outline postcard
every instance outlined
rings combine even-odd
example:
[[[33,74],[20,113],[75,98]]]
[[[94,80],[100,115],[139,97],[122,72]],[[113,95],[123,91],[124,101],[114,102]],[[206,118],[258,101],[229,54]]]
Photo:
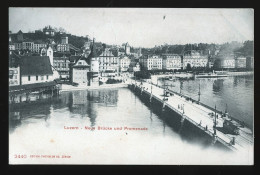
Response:
[[[62,164],[89,165],[254,165],[254,10],[238,8],[231,9],[169,8],[39,8],[35,7],[27,8],[9,7],[9,164],[13,165],[26,164],[39,164],[58,165]]]

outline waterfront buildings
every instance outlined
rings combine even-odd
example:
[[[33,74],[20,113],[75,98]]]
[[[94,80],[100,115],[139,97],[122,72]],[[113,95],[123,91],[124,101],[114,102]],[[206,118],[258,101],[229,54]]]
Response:
[[[53,81],[54,79],[53,73],[49,57],[47,56],[24,56],[22,57],[21,58],[20,66],[21,74],[21,85],[27,84],[31,84],[47,82]]]
[[[197,51],[193,50],[189,50],[191,51],[187,51],[183,56],[183,69],[186,69],[189,64],[189,67],[193,68],[193,67],[197,68],[195,67],[206,67],[208,63],[208,57],[207,55],[203,55]]]
[[[113,55],[112,51],[111,51],[107,48],[98,56],[99,64],[99,69],[101,76],[117,76],[119,72],[119,57]]]
[[[176,70],[181,69],[182,66],[181,61],[181,56],[177,54],[162,54],[163,62],[162,69],[169,70]]]
[[[89,61],[90,66],[90,70],[88,74],[89,80],[89,85],[93,87],[94,86],[99,86],[99,57],[98,58],[95,44],[95,39],[93,39],[93,43],[91,49],[91,51],[88,57],[87,58],[88,63]]]
[[[69,65],[70,63],[69,58],[70,54],[69,53],[65,54],[64,52],[64,54],[54,53],[53,64],[54,68],[59,72],[61,78],[64,79],[69,79]]]
[[[120,64],[119,70],[120,72],[124,72],[128,71],[131,61],[131,59],[129,57],[125,56],[121,56],[119,59],[119,63],[120,61],[119,66]]]
[[[20,56],[11,51],[10,50],[9,59],[9,86],[13,86],[20,85],[20,68],[19,63],[21,58],[20,57]]]
[[[87,61],[86,57],[82,56],[73,56],[71,59],[74,63],[71,64],[71,79],[73,83],[77,83],[83,85],[88,85],[88,73],[90,70],[90,66],[87,62]]]
[[[235,61],[235,68],[246,68],[246,57],[240,56],[236,58]]]
[[[140,64],[143,68],[145,70],[161,70],[162,68],[162,57],[158,55],[143,55],[140,59]]]
[[[252,69],[253,67],[254,69],[254,57],[250,56],[246,57],[247,60],[246,61],[246,68]]]
[[[235,60],[234,55],[222,55],[220,56],[216,58],[218,59],[216,59],[214,64],[216,68],[226,69],[230,69],[235,68]]]

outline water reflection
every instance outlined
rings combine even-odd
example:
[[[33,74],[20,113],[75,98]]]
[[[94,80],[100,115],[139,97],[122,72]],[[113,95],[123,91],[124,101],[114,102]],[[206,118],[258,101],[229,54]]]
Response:
[[[216,79],[218,80],[214,80],[213,85],[213,91],[217,93],[221,92],[223,89],[223,85],[224,79]]]

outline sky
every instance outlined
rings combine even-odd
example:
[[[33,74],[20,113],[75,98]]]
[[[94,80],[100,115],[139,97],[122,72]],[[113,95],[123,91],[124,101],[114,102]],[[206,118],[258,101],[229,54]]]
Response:
[[[41,29],[48,25],[59,28],[59,26],[74,35],[84,36],[89,35],[92,39],[94,36],[96,40],[108,44],[112,44],[121,45],[127,42],[134,47],[152,47],[165,44],[210,43],[216,43],[220,44],[226,42],[236,41],[241,42],[248,40],[254,40],[254,9],[188,9],[183,8],[179,9],[173,8],[9,8],[9,30],[15,33],[19,31],[25,32]]]

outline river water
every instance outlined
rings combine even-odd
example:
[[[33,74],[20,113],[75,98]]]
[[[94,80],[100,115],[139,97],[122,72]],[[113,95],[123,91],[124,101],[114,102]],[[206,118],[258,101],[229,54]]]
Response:
[[[200,102],[201,102],[210,106],[214,109],[215,105],[218,110],[223,111],[227,110],[228,113],[233,117],[239,120],[244,121],[252,130],[253,128],[254,101],[254,80],[252,75],[248,75],[244,76],[238,76],[218,78],[197,78],[194,80],[182,80],[173,81],[165,80],[165,85],[169,85],[168,88],[174,91],[181,93],[190,97],[198,101],[199,95],[199,85],[200,87]],[[158,85],[164,85],[164,81],[158,81]]]
[[[253,160],[253,147],[246,153],[232,153],[198,143],[190,142],[184,139],[169,126],[164,121],[161,117],[152,112],[133,92],[126,88],[115,88],[117,89],[86,90],[67,92],[62,92],[59,96],[51,98],[43,98],[27,103],[14,104],[10,105],[9,126],[9,148],[10,164],[17,164],[25,163],[36,164],[172,164],[176,165],[181,164],[218,164],[222,165],[233,164],[252,164]],[[177,92],[180,87],[185,95],[185,93],[196,96],[198,81],[200,81],[201,93],[201,101],[212,105],[217,104],[217,108],[225,108],[225,103],[228,103],[228,110],[231,115],[245,121],[248,125],[252,126],[253,116],[253,79],[248,77],[229,77],[225,79],[205,79],[184,81],[168,82],[174,84]],[[129,128],[140,128],[140,130],[129,130]],[[25,158],[18,158],[19,154]]]

